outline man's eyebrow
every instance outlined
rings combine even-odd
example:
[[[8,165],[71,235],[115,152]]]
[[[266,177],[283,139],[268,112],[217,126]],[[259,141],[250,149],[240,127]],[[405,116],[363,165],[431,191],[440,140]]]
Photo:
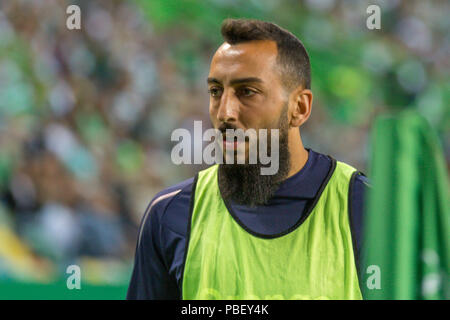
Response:
[[[213,83],[217,84],[221,84],[221,82],[215,78],[208,77],[207,79],[207,83],[209,84]]]
[[[248,77],[246,78],[242,78],[234,79],[230,81],[230,85],[232,85],[244,83],[250,83],[254,82],[261,83],[264,81],[262,79],[255,77]],[[218,79],[209,77],[208,79],[207,77],[207,83],[209,84],[213,83],[218,84],[222,84]]]

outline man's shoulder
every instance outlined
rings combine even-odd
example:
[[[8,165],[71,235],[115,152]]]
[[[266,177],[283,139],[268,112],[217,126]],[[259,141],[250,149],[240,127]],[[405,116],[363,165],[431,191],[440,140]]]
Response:
[[[142,219],[141,226],[141,230],[147,230],[156,226],[166,228],[173,232],[183,235],[185,234],[189,216],[189,208],[194,178],[190,178],[181,182],[171,186],[157,193],[149,203]]]
[[[362,187],[366,188],[370,188],[371,186],[369,178],[362,172],[360,171],[358,171],[356,176],[355,179],[355,183],[357,183],[361,185]]]
[[[323,167],[327,166],[330,168],[333,161],[333,160],[338,161],[345,165],[345,166],[349,166],[352,170],[356,170],[357,173],[355,177],[355,181],[359,181],[358,182],[366,187],[370,187],[370,181],[364,173],[364,172],[360,170],[356,167],[349,163],[344,160],[340,160],[339,158],[334,158],[334,157],[324,153],[319,152],[315,150],[307,148],[310,152],[310,156],[313,157],[315,163],[320,163]]]
[[[156,194],[152,200],[151,199],[149,206],[152,208],[165,209],[174,201],[179,201],[183,199],[182,195],[190,195],[192,191],[193,182],[195,181],[193,177],[166,188]]]

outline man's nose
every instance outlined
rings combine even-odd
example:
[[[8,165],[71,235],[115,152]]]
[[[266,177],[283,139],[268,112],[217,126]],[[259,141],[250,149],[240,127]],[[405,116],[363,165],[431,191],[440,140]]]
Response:
[[[230,123],[231,122],[237,122],[237,121],[239,114],[239,101],[234,95],[232,91],[233,90],[228,90],[228,92],[223,94],[221,99],[217,117],[218,120],[223,123],[226,122]]]

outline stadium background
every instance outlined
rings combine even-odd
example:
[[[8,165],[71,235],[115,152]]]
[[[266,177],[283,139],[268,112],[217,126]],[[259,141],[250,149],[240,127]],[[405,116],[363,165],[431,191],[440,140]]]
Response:
[[[246,17],[272,21],[290,30],[303,41],[311,57],[314,100],[312,117],[301,131],[306,145],[366,171],[368,167],[370,128],[374,118],[382,113],[405,109],[418,110],[436,130],[446,153],[446,166],[450,165],[449,71],[450,32],[449,3],[444,1],[350,1],[322,0],[296,1],[222,1],[165,0],[139,1],[0,1],[0,298],[87,298],[124,299],[131,270],[139,222],[149,201],[161,189],[193,175],[200,166],[175,166],[170,159],[172,130],[183,127],[192,130],[194,120],[203,120],[209,124],[207,90],[205,82],[211,56],[221,42],[220,23],[226,17]],[[72,264],[80,265],[82,272],[82,290],[66,289],[66,267]],[[66,29],[66,7],[75,3],[81,7],[82,30]],[[367,30],[366,25],[366,7],[377,3],[382,11],[381,30]]]

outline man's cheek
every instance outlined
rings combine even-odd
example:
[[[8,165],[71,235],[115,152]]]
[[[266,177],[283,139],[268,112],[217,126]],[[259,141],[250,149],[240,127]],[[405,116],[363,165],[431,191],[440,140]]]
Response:
[[[210,120],[213,127],[214,128],[218,128],[217,117],[216,118],[217,113],[215,113],[210,107],[210,113],[209,111],[210,116]]]

